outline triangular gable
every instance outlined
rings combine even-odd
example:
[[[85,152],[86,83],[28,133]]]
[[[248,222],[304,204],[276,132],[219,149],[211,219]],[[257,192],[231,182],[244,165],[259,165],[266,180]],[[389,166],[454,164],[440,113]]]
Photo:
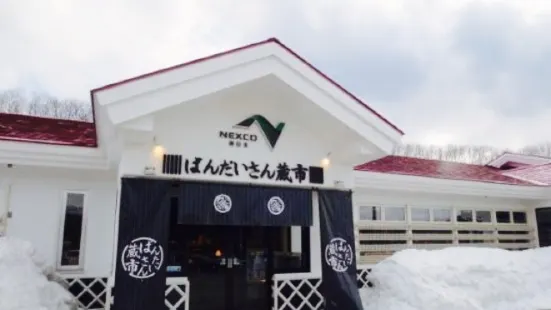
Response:
[[[363,101],[332,79],[322,72],[309,62],[280,41],[274,37],[266,40],[254,43],[204,57],[180,64],[151,72],[110,84],[94,89],[91,92],[93,102],[95,97],[94,94],[121,86],[127,84],[172,71],[184,68],[196,64],[204,62],[257,47],[271,43],[276,44],[290,54],[328,82],[358,104],[370,112],[402,136],[405,133],[395,125],[372,108]]]
[[[403,132],[390,122],[334,81],[330,79],[293,51],[276,39],[270,39],[175,66],[163,69],[92,90],[91,95],[95,106],[100,109],[95,116],[103,119],[98,121],[104,129],[98,128],[100,135],[109,127],[122,125],[177,105],[184,104],[203,97],[266,77],[274,76],[315,104],[360,136],[366,142],[373,153],[372,145],[376,147],[375,153],[381,155],[388,154],[400,140]]]

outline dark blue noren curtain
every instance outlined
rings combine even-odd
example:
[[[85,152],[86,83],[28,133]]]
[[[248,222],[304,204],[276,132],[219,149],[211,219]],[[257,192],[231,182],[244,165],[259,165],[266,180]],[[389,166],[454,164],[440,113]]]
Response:
[[[357,284],[356,273],[355,240],[354,236],[353,219],[352,193],[348,191],[326,190],[319,190],[321,246],[322,254],[322,277],[321,292],[325,300],[325,310],[362,310],[361,301]]]
[[[271,187],[217,183],[186,182],[181,186],[179,198],[178,224],[207,225],[267,226],[312,226],[312,193],[310,189]]]
[[[170,181],[138,178],[123,178],[121,188],[119,230],[116,273],[115,278],[115,294],[113,306],[115,310],[156,309],[164,309],[166,278],[165,260],[168,241],[168,228],[170,209],[169,199]]]

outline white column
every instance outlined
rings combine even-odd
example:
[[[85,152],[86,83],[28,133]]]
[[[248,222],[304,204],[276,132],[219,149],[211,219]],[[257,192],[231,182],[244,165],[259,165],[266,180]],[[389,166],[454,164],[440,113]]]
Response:
[[[320,228],[320,218],[319,201],[318,192],[314,191],[312,194],[313,222],[312,226],[310,228],[310,260],[311,272],[314,276],[321,277],[322,273],[322,268],[321,264],[322,260],[321,241]]]
[[[124,175],[124,171],[120,168],[124,165],[120,164],[117,175],[117,182],[116,203],[115,210],[113,227],[112,258],[111,265],[112,263],[111,272],[112,280],[111,284],[114,285],[115,274],[118,261],[119,261],[117,256],[119,233],[120,211],[121,188],[122,182],[121,184],[121,179]],[[125,159],[123,155],[121,162]]]

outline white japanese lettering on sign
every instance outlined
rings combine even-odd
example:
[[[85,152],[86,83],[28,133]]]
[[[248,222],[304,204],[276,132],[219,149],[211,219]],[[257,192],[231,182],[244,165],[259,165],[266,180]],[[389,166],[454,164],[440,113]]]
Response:
[[[162,246],[154,239],[147,237],[140,237],[131,241],[123,250],[121,257],[122,267],[131,277],[139,279],[146,279],[154,276],[160,269],[163,263],[164,255]]]
[[[332,239],[327,245],[325,249],[325,258],[326,262],[334,271],[339,272],[345,272],[351,266],[353,262],[354,254],[350,245],[345,239],[336,237]]]

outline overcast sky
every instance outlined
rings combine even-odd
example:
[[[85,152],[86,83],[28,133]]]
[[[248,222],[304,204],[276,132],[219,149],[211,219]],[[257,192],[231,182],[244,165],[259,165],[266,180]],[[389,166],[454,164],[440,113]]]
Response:
[[[405,142],[479,144],[515,148],[527,144],[551,140],[551,0],[401,0],[177,0],[173,1],[127,0],[47,0],[0,0],[0,89],[21,88],[44,91],[56,96],[88,99],[90,89],[129,77],[270,37],[276,37],[356,94],[406,132]]]

